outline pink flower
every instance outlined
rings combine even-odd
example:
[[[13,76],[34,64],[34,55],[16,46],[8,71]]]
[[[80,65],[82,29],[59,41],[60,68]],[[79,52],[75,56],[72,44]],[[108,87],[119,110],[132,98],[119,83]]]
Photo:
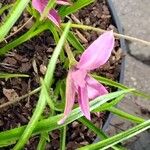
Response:
[[[39,11],[40,14],[43,14],[41,13],[45,10],[44,9],[48,3],[48,0],[32,0],[32,6],[38,11]],[[49,12],[48,16],[47,16],[53,23],[59,27],[60,23],[60,18],[56,10],[55,9],[51,9]],[[65,5],[69,5],[69,4],[68,0],[57,0],[57,4]]]
[[[93,99],[101,95],[107,94],[108,92],[105,87],[87,73],[99,67],[106,63],[110,56],[114,46],[114,40],[113,31],[108,31],[103,34],[88,47],[82,55],[79,62],[78,61],[77,65],[70,69],[67,77],[66,86],[66,104],[63,117],[58,123],[58,124],[62,124],[65,120],[71,111],[75,101],[76,96],[77,96],[78,102],[82,112],[86,118],[90,120],[90,118],[89,99]]]

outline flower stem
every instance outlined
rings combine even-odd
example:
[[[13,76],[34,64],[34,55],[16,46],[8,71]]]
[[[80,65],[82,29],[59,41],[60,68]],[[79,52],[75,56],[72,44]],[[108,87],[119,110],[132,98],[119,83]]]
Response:
[[[23,99],[27,98],[27,97],[32,95],[40,91],[41,89],[41,87],[39,87],[30,92],[12,101],[9,101],[5,103],[0,105],[0,110],[11,105],[16,103],[22,100]]]
[[[70,47],[67,41],[66,41],[64,46],[65,48],[65,50],[67,54],[69,59],[70,67],[76,65],[77,63],[77,61],[75,59]]]
[[[66,138],[67,126],[65,126],[61,128],[61,144],[60,147],[61,145],[61,150],[65,150],[66,148]]]
[[[144,40],[129,36],[121,34],[115,33],[114,31],[114,36],[118,37],[119,38],[123,38],[130,41],[143,43],[144,44],[150,46],[150,42]],[[104,30],[100,28],[97,28],[90,26],[79,24],[71,24],[72,29],[73,28],[77,28],[87,30],[91,30],[96,31],[102,33],[106,32],[108,30]],[[61,25],[65,27],[66,25],[67,24],[63,24]]]

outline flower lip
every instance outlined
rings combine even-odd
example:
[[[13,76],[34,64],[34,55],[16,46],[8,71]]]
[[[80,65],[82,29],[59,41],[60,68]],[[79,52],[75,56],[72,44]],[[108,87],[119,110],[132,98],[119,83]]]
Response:
[[[93,99],[99,96],[99,95],[103,95],[108,93],[107,89],[100,83],[92,77],[88,75],[86,76],[87,90],[89,99]]]

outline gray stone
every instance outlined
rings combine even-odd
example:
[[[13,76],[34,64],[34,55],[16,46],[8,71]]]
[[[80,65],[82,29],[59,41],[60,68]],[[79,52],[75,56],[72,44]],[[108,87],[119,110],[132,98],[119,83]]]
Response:
[[[150,77],[149,79],[150,71],[150,67],[138,61],[132,57],[128,55],[126,55],[125,73],[124,84],[132,88],[136,88],[137,89],[143,91],[147,93],[150,93]],[[118,104],[118,108],[124,111],[129,113],[143,118],[148,119],[150,118],[150,100],[145,100],[141,97],[136,97],[132,95],[129,95],[122,101]],[[135,150],[141,150],[145,149],[146,150],[148,149],[150,145],[150,140],[149,142],[150,136],[150,135],[147,130],[146,132],[142,133],[131,139],[123,143],[128,149]],[[136,125],[124,119],[117,117],[119,116],[114,116],[112,119],[111,124],[107,130],[108,135],[110,135],[111,136],[126,130]]]
[[[125,34],[131,36],[145,40],[150,41],[150,26],[149,28],[150,22],[150,1],[148,0],[112,0],[112,2],[113,2],[118,15],[122,25],[124,29]],[[150,60],[150,47],[139,43],[138,43],[133,42],[129,44],[129,49],[132,55],[133,55],[142,60]]]
[[[124,80],[125,85],[135,88],[146,93],[150,94],[150,67],[140,62],[128,55],[126,57],[125,71]],[[128,111],[130,107],[132,107],[131,110],[132,112],[134,107],[135,109],[135,114],[140,114],[138,115],[142,116],[142,113],[138,112],[139,109],[137,108],[142,108],[148,110],[146,111],[150,111],[150,100],[145,100],[139,96],[137,97],[130,96],[130,97],[126,98],[129,100],[124,101],[124,102],[127,108],[128,105]],[[135,106],[130,105],[130,103],[128,103],[128,101],[136,104],[135,105]],[[144,116],[142,117],[147,117],[145,116]]]

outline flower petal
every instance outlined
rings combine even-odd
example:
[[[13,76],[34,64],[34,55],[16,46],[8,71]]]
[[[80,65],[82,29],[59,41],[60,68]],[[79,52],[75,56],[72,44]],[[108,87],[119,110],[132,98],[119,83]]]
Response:
[[[72,79],[73,79],[76,86],[76,87],[81,86],[79,87],[84,87],[85,85],[85,79],[87,72],[86,70],[82,70],[78,69],[79,70],[74,70],[72,74]]]
[[[35,9],[41,14],[43,14],[41,13],[45,10],[44,9],[48,3],[48,0],[32,0],[32,4]],[[56,10],[55,9],[51,9],[49,12],[48,17],[55,25],[59,27],[60,25],[60,18]]]
[[[114,44],[114,40],[113,31],[108,31],[103,34],[88,47],[82,55],[79,62],[77,66],[77,68],[82,69],[88,70],[92,70],[97,68],[106,63],[106,62],[109,58],[111,54],[112,49],[113,51]]]
[[[49,12],[48,17],[53,23],[59,27],[60,25],[60,18],[56,10],[55,9],[51,9]]]
[[[66,86],[66,103],[65,107],[64,114],[63,118],[57,123],[59,124],[63,124],[67,117],[71,111],[73,107],[75,99],[75,88],[71,75],[72,77],[72,70],[70,70],[67,77]]]
[[[105,87],[96,80],[90,76],[87,76],[86,79],[87,87],[88,95],[89,99],[93,99],[101,95],[107,94],[108,92]]]
[[[48,2],[48,0],[32,0],[32,5],[35,9],[41,13],[42,13],[44,9]]]
[[[78,90],[78,97],[79,95],[78,100],[79,104],[81,108],[81,110],[84,115],[87,119],[91,120],[90,114],[89,101],[87,93],[87,87],[86,86],[84,87],[79,87]]]
[[[69,5],[71,4],[67,1],[69,0],[57,0],[57,4],[64,5]]]

